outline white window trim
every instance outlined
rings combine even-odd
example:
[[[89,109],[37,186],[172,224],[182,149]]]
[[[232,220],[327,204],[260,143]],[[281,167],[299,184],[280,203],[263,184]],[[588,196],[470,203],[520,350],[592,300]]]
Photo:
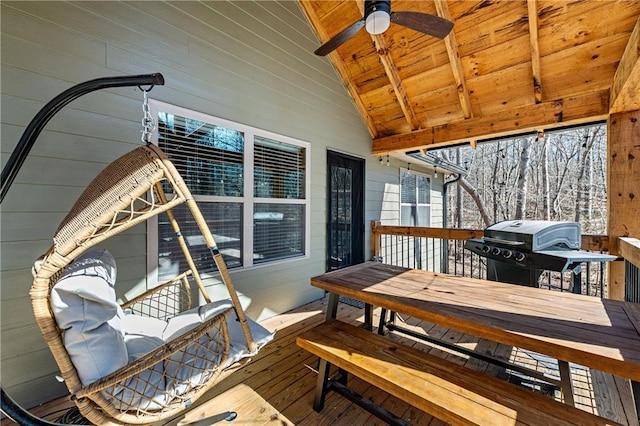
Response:
[[[274,140],[305,148],[306,152],[305,159],[305,199],[277,199],[252,197],[253,192],[254,174],[253,161],[246,162],[244,170],[244,194],[242,198],[243,208],[243,223],[253,224],[254,203],[305,204],[305,255],[257,264],[253,264],[253,226],[244,226],[243,231],[243,239],[250,243],[243,245],[243,266],[231,269],[229,273],[250,269],[274,266],[279,264],[300,261],[310,258],[311,244],[310,240],[311,226],[311,144],[297,139],[206,114],[153,99],[149,99],[150,112],[156,121],[160,111],[191,118],[242,132],[245,138],[244,157],[254,159],[254,141],[256,136]],[[158,261],[158,217],[155,216],[147,221],[147,268],[148,286],[152,287],[158,283],[157,265]],[[234,197],[208,196],[193,196],[198,200],[206,202],[238,202],[238,198]],[[158,145],[158,131],[152,132],[151,144]],[[219,273],[212,274],[204,273],[203,278],[218,276]]]
[[[433,207],[433,177],[425,173],[415,171],[408,168],[399,168],[399,186],[398,209],[398,215],[399,213],[398,221],[400,225],[402,221],[402,206],[428,206],[431,208],[429,210],[428,227],[432,227]],[[429,197],[430,203],[426,204],[417,202],[418,198],[418,194],[416,194],[416,204],[408,203],[402,203],[402,176],[403,172],[423,176],[429,179]],[[417,186],[416,189],[417,192]]]

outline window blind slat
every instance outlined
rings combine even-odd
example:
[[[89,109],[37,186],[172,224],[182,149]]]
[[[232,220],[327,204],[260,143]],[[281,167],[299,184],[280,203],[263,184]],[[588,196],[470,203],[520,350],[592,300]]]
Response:
[[[256,137],[254,148],[254,196],[264,198],[286,198],[301,199],[305,197],[304,191],[305,155],[304,148],[260,137]]]
[[[201,211],[212,232],[217,245],[228,268],[232,268],[242,266],[242,244],[243,224],[241,219],[242,203],[198,203]],[[159,265],[158,272],[160,280],[172,278],[188,268],[186,260],[179,245],[177,237],[165,213],[159,216],[158,224],[159,250]],[[202,273],[213,273],[217,271],[210,252],[200,232],[185,203],[172,209],[176,219],[180,224],[181,232],[186,241],[197,268]]]
[[[305,255],[306,243],[306,198],[305,189],[307,147],[259,136],[249,136],[245,141],[245,134],[241,131],[166,112],[158,112],[158,144],[174,164],[192,192],[213,234],[217,244],[229,268],[238,267],[246,263],[243,259],[246,244],[253,247],[253,263],[258,264],[285,258]],[[158,224],[159,263],[160,279],[174,275],[175,270],[185,270],[186,264],[175,235],[166,215],[161,215]],[[174,210],[193,256],[201,272],[216,272],[215,265],[210,260],[211,256],[184,204]],[[244,194],[244,172],[249,165],[254,169],[254,189],[252,194]],[[238,197],[239,202],[219,202],[204,198],[210,196]],[[249,222],[243,220],[245,202],[253,206],[253,219]],[[245,226],[253,226],[253,241],[243,241]],[[253,158],[245,158],[245,143],[253,144]],[[264,198],[278,200],[270,203],[256,201]]]
[[[184,179],[191,192],[195,195],[206,195],[239,197],[243,196],[244,150],[244,134],[238,131],[175,115],[164,114],[159,116],[159,145],[174,164]]]
[[[412,173],[407,170],[402,170],[400,177],[401,186],[400,191],[401,198],[400,215],[400,226],[429,226],[431,213],[430,204],[430,197],[431,181],[429,177],[416,173]]]
[[[304,230],[305,230],[304,205],[299,205],[264,203],[257,203],[254,207],[254,263],[262,263],[279,259],[303,255],[305,246]]]

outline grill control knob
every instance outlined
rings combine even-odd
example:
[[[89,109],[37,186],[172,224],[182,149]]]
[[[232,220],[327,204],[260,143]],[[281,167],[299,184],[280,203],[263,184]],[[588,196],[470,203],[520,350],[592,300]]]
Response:
[[[484,245],[486,246],[482,246],[482,252],[487,253],[489,253],[491,250],[491,248],[492,247]]]
[[[511,258],[513,256],[513,252],[510,250],[508,249],[504,249],[502,253],[503,257],[507,259]]]
[[[491,254],[498,256],[496,255],[500,255],[501,251],[502,250],[498,247],[494,247],[491,252],[493,253]]]
[[[524,254],[520,252],[515,252],[514,257],[515,260],[518,261],[523,261],[525,258],[525,254]]]

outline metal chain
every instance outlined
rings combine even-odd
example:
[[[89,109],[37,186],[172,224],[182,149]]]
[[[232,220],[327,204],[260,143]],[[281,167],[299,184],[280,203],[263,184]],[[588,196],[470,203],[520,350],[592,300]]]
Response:
[[[151,140],[152,133],[155,128],[155,120],[151,115],[148,101],[147,90],[142,89],[144,98],[142,108],[144,115],[141,123],[143,127],[142,131],[142,135],[141,139],[143,143],[150,144]]]

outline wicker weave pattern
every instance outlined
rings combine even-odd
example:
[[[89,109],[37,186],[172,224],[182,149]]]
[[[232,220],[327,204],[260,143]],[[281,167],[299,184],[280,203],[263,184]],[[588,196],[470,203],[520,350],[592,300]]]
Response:
[[[229,309],[117,371],[79,390],[74,396],[80,400],[89,399],[98,405],[105,414],[126,424],[145,424],[163,419],[185,409],[199,396],[214,385],[229,352],[229,338],[226,319],[234,310]],[[93,422],[102,422],[102,418],[93,419],[87,416]]]
[[[130,310],[133,314],[150,317],[166,321],[184,311],[193,307],[190,285],[188,278],[191,274],[190,270],[179,275],[173,279],[165,282],[127,302],[122,304],[122,308]]]
[[[90,239],[99,237],[117,228],[138,223],[147,218],[150,212],[162,207],[151,190],[155,184],[162,181],[165,176],[161,161],[153,152],[142,147],[125,155],[105,168],[88,186],[60,225],[53,239],[56,251],[64,255],[68,254],[78,246],[86,245]]]
[[[230,342],[225,317],[233,313],[237,316],[247,342],[248,353],[255,353],[256,345],[251,334],[245,315],[221,255],[217,251],[211,232],[183,180],[173,165],[156,146],[142,146],[116,160],[104,169],[87,188],[59,226],[50,249],[34,266],[34,279],[30,293],[34,315],[44,338],[82,415],[95,424],[149,424],[175,415],[193,402],[221,379],[248,361],[246,358],[223,371],[219,366],[224,364],[228,354]],[[210,250],[229,294],[233,307],[115,372],[87,386],[83,386],[63,344],[63,331],[57,326],[49,302],[50,291],[61,275],[64,268],[77,257],[92,247],[110,237],[163,212],[167,213],[190,269],[124,304],[123,308],[131,309],[134,313],[166,320],[192,306],[193,297],[190,292],[192,278],[204,300],[210,301],[171,208],[186,202]],[[144,402],[148,395],[159,395],[155,406]],[[169,200],[162,187],[170,188],[172,196]],[[171,371],[181,371],[181,378],[172,376]],[[188,383],[181,381],[185,377],[191,377]],[[166,393],[163,397],[163,385]]]

